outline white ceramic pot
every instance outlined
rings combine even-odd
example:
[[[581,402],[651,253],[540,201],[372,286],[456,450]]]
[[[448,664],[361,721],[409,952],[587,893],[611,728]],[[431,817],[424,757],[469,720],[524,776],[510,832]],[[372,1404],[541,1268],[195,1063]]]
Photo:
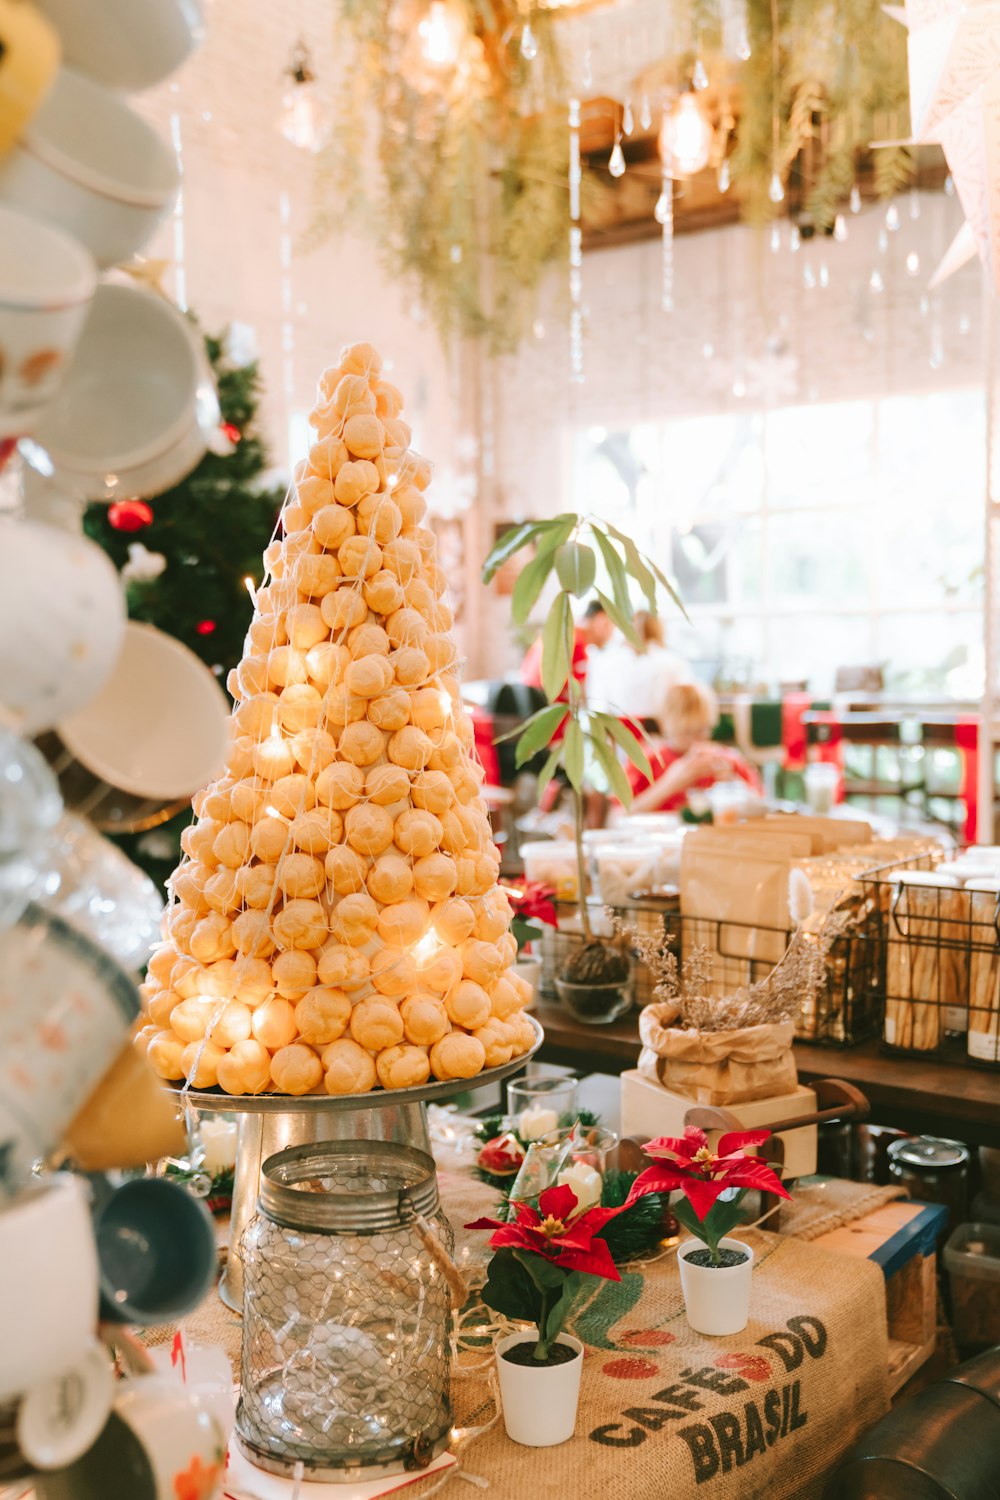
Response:
[[[163,298],[137,288],[104,283],[98,290],[81,336],[71,374],[36,426],[34,441],[47,455],[53,472],[49,482],[61,491],[108,503],[118,497],[154,496],[179,482],[205,455],[209,435],[218,422],[218,406],[199,336],[182,314]],[[43,481],[28,472],[25,476],[26,504]]]
[[[109,87],[129,93],[151,88],[177,70],[203,39],[203,13],[198,0],[39,0],[39,7],[56,27],[67,64]]]
[[[117,666],[102,692],[79,713],[59,723],[58,732],[64,746],[87,770],[108,784],[139,797],[167,800],[190,797],[221,771],[228,741],[228,702],[212,672],[181,642],[149,625],[129,621],[125,629],[124,644]]]
[[[0,204],[0,438],[27,434],[65,375],[96,286],[96,270],[92,258],[80,244],[52,226]]]
[[[505,1427],[508,1435],[514,1441],[529,1447],[553,1446],[569,1440],[575,1432],[583,1359],[583,1345],[577,1338],[561,1333],[555,1342],[571,1347],[575,1352],[575,1358],[560,1365],[535,1367],[513,1364],[503,1358],[504,1352],[518,1344],[535,1343],[537,1334],[517,1332],[500,1339],[495,1348]]]
[[[688,1324],[696,1332],[716,1336],[738,1333],[746,1327],[749,1317],[752,1282],[753,1252],[749,1245],[736,1239],[722,1238],[719,1247],[745,1252],[747,1259],[739,1265],[716,1268],[692,1265],[687,1257],[694,1251],[706,1248],[701,1240],[689,1239],[678,1249],[678,1262]]]
[[[172,207],[180,183],[176,154],[146,122],[112,91],[64,66],[39,109],[11,150],[0,161],[0,198],[75,235],[103,269],[127,261],[140,250]]]
[[[61,1174],[31,1185],[18,1197],[0,1208],[0,1326],[3,1330],[3,1356],[0,1360],[0,1401],[7,1401],[66,1372],[85,1356],[94,1339],[98,1309],[98,1263],[87,1194],[82,1178]]]
[[[514,972],[531,986],[531,996],[525,1008],[529,1009],[533,1008],[537,1000],[541,981],[542,969],[542,959],[536,955],[521,954],[513,966]]]

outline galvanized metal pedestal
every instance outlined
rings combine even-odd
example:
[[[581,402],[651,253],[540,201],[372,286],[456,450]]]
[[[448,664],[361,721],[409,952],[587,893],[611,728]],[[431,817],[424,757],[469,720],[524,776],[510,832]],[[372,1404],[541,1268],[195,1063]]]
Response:
[[[207,1091],[174,1089],[178,1099],[200,1111],[239,1114],[240,1118],[227,1265],[219,1284],[219,1296],[234,1312],[243,1312],[243,1263],[239,1252],[243,1231],[256,1210],[262,1164],[272,1155],[289,1146],[331,1140],[384,1141],[408,1145],[430,1152],[426,1105],[431,1102],[445,1102],[456,1095],[498,1082],[523,1068],[540,1046],[544,1036],[538,1022],[530,1018],[537,1034],[531,1050],[507,1064],[487,1070],[469,1080],[432,1081],[421,1087],[335,1097],[311,1094],[297,1097],[281,1095],[231,1096],[216,1087]]]

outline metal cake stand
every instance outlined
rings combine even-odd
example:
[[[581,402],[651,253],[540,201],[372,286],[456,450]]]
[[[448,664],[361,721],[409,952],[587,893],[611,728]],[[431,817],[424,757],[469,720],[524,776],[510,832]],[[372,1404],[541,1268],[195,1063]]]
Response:
[[[240,1115],[227,1265],[219,1284],[219,1296],[232,1309],[241,1314],[243,1299],[243,1267],[239,1248],[244,1229],[256,1210],[262,1164],[277,1152],[294,1145],[333,1140],[370,1140],[412,1145],[431,1154],[426,1105],[502,1081],[521,1069],[535,1055],[543,1040],[542,1027],[530,1016],[536,1039],[529,1051],[503,1065],[489,1069],[470,1079],[433,1081],[419,1087],[341,1096],[318,1094],[295,1096],[272,1094],[233,1096],[216,1087],[206,1090],[171,1088],[178,1101],[204,1112],[231,1113]]]

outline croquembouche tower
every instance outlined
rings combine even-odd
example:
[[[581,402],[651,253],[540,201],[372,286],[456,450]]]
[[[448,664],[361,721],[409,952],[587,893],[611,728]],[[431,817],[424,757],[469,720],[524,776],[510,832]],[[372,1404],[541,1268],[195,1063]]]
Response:
[[[537,1036],[522,1010],[529,988],[512,970],[516,949],[481,787],[482,771],[472,754],[472,725],[459,697],[452,623],[433,533],[424,523],[430,463],[410,449],[400,392],[381,375],[381,357],[369,344],[356,344],[323,376],[311,421],[317,436],[286,500],[240,663],[228,678],[234,705],[225,773],[194,800],[197,819],[181,839],[186,857],[173,875],[163,943],[150,961],[140,1042],[155,1073],[201,1091],[217,1086],[228,1095],[356,1095],[474,1077],[529,1051]]]
[[[381,358],[369,344],[357,344],[324,374],[311,422],[317,435],[284,506],[240,662],[231,675],[231,739],[223,775],[194,799],[197,820],[183,835],[184,860],[171,878],[163,941],[149,962],[138,1043],[154,1071],[203,1108],[235,1108],[242,1116],[231,1241],[234,1247],[255,1203],[261,1162],[273,1151],[297,1141],[375,1136],[427,1144],[421,1090],[465,1087],[513,1065],[538,1044],[539,1031],[522,1011],[531,990],[513,970],[516,948],[472,744],[472,724],[460,701],[450,612],[433,533],[424,523],[430,463],[410,449],[400,392],[381,376]],[[235,1307],[242,1298],[238,1256],[232,1254],[221,1294]]]

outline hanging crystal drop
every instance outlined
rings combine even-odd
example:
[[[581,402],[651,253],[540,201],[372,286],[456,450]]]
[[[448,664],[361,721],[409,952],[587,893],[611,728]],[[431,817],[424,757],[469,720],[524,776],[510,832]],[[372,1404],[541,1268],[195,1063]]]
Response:
[[[616,140],[608,162],[608,170],[613,177],[619,178],[625,173],[626,164],[620,140]]]
[[[803,268],[803,285],[807,290],[815,289],[817,283],[815,273],[811,264],[807,261]]]
[[[820,264],[818,280],[821,289],[827,289],[829,286],[830,278],[829,267],[825,261]]]
[[[530,20],[526,20],[521,33],[520,46],[521,57],[529,61],[535,60],[538,53],[538,42],[531,26]]]
[[[880,272],[876,269],[871,274],[869,282],[870,290],[874,293],[881,293],[884,289],[884,283]]]
[[[770,240],[770,248],[772,252],[777,253],[781,247],[781,234],[779,224],[776,223],[772,225]]]
[[[880,229],[878,237],[878,246],[879,252],[883,254],[887,252],[889,243],[888,234],[884,227]]]
[[[955,195],[955,186],[954,179],[950,173],[946,178],[944,184],[944,190],[946,195],[950,197]]]
[[[643,131],[649,132],[652,124],[652,112],[650,100],[647,94],[643,94],[640,104],[640,123]]]
[[[656,218],[662,227],[661,250],[661,306],[664,312],[672,312],[674,308],[674,227],[673,204],[673,181],[665,167],[663,171],[661,193],[656,210]]]
[[[907,255],[905,264],[908,274],[912,276],[919,274],[920,266],[920,258],[918,253],[912,251]]]
[[[856,182],[852,186],[849,200],[850,210],[853,214],[857,214],[860,210],[862,205],[860,190]]]
[[[897,232],[900,226],[900,219],[898,207],[895,203],[891,203],[886,210],[885,221],[886,228],[890,232]]]
[[[846,218],[842,213],[838,213],[835,217],[833,231],[833,236],[836,242],[843,243],[848,237],[848,228]]]
[[[634,129],[634,120],[631,99],[626,99],[623,109],[622,120],[622,131],[624,135],[630,137]]]
[[[463,252],[461,244],[455,243],[450,247],[449,254],[450,261],[454,264],[461,263],[463,256]]]
[[[741,29],[737,45],[737,56],[742,61],[748,61],[752,55],[751,46],[747,29],[744,22]]]
[[[719,192],[725,193],[729,190],[731,183],[731,176],[730,163],[728,158],[724,158],[719,168],[717,180]]]
[[[694,89],[698,91],[703,91],[709,86],[709,80],[708,75],[700,55],[696,60],[692,76],[692,81]]]
[[[801,242],[800,232],[798,226],[794,225],[790,228],[789,237],[789,251],[794,254],[799,250]]]
[[[776,204],[781,203],[784,199],[785,195],[783,185],[780,176],[777,171],[773,171],[769,186],[768,195],[771,203]]]

